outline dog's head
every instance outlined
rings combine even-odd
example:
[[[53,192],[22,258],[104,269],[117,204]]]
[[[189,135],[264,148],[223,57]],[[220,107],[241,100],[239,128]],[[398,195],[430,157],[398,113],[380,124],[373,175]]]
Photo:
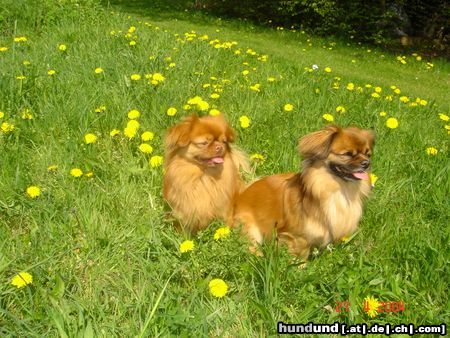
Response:
[[[178,154],[191,161],[205,166],[212,167],[223,164],[226,153],[230,150],[229,144],[235,141],[235,132],[229,125],[221,114],[217,116],[209,116],[199,117],[194,114],[169,129],[165,139],[165,148],[167,158],[171,158],[174,154]]]
[[[345,180],[352,181],[356,181],[369,178],[367,172],[370,166],[370,158],[373,150],[374,142],[374,133],[370,130],[365,130],[355,127],[341,128],[334,125],[326,127],[319,131],[307,135],[300,139],[299,144],[299,150],[307,162],[311,163],[319,160],[323,161],[333,174]]]

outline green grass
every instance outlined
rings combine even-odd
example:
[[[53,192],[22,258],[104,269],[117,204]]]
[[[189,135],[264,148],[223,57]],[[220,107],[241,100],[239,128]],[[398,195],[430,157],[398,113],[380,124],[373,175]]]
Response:
[[[138,15],[129,6],[90,10],[65,9],[51,22],[36,30],[28,21],[16,21],[0,39],[0,45],[9,49],[0,53],[0,111],[5,113],[0,121],[15,124],[13,132],[0,132],[0,336],[40,337],[45,336],[165,336],[169,335],[247,337],[274,335],[277,321],[296,323],[318,322],[443,324],[449,321],[448,281],[449,245],[448,210],[448,134],[438,114],[449,112],[449,63],[442,60],[416,60],[408,54],[405,66],[390,53],[363,46],[309,36],[300,32],[269,30],[183,12],[146,15],[145,7]],[[235,230],[227,240],[215,241],[212,235],[221,224],[217,222],[194,238],[195,250],[181,255],[179,245],[185,238],[164,221],[164,205],[161,192],[162,167],[149,167],[149,157],[163,154],[162,141],[165,130],[189,113],[182,108],[188,99],[198,94],[223,113],[238,132],[238,144],[250,154],[261,153],[267,158],[261,163],[256,163],[253,177],[298,170],[300,159],[295,149],[299,137],[327,125],[322,114],[333,113],[336,124],[375,128],[377,138],[372,170],[379,178],[366,206],[360,229],[349,243],[336,244],[313,256],[303,269],[283,250],[269,243],[262,258],[249,254],[245,240]],[[152,155],[139,153],[139,137],[129,140],[123,136],[112,138],[108,134],[113,128],[124,129],[130,109],[141,111],[139,133],[148,130],[155,133]],[[369,318],[361,308],[365,296],[405,303],[406,311]],[[230,288],[225,298],[215,299],[207,289],[212,278],[223,278]],[[24,270],[33,275],[33,284],[19,290],[10,284],[12,276]],[[167,79],[155,87],[147,83],[144,74],[161,72]],[[208,42],[215,39],[239,42],[230,49],[216,48]],[[350,300],[350,313],[330,311],[338,301]],[[131,25],[136,27],[137,45],[132,47],[125,35]],[[41,188],[41,195],[31,200],[24,191],[33,184]],[[68,172],[77,166],[94,177],[73,178]],[[398,118],[399,128],[390,130],[384,125],[388,117]],[[251,118],[250,128],[242,129],[238,121],[243,114]],[[95,133],[99,139],[93,144],[84,144],[85,133]],[[381,99],[370,97],[376,86],[382,87]],[[29,109],[34,118],[28,121],[21,118],[23,110]],[[223,90],[217,100],[209,97],[215,87]],[[27,36],[28,42],[13,43],[13,36]],[[409,106],[418,97],[427,101],[426,105]],[[192,30],[198,34],[189,42],[183,34]],[[165,113],[170,106],[179,110],[173,118]],[[292,113],[282,110],[286,102],[295,105]],[[436,156],[426,155],[428,146],[439,150]],[[261,92],[251,91],[248,86],[261,83]],[[401,88],[401,95],[393,94],[391,84]],[[142,80],[131,81],[131,74],[141,74]],[[320,66],[316,72],[304,70],[314,64]],[[58,44],[67,44],[67,52],[58,51]],[[346,113],[336,113],[336,106],[345,106]],[[47,172],[49,165],[58,165],[57,172]],[[356,84],[353,92],[345,89],[349,82]],[[410,103],[399,102],[402,95],[409,97]],[[105,112],[95,113],[95,109],[105,104]],[[105,70],[100,75],[93,72],[98,66]],[[254,57],[246,53],[249,47],[257,53]],[[208,33],[207,42],[197,38]],[[51,77],[47,73],[51,68],[57,72]],[[266,63],[257,59],[268,54]],[[428,61],[435,67],[425,68]]]

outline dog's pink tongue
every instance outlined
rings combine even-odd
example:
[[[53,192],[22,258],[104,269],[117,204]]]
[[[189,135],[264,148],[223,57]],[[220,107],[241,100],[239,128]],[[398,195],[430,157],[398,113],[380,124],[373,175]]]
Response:
[[[361,180],[367,180],[368,178],[368,173],[364,171],[362,172],[353,172],[352,175],[357,178]]]
[[[223,157],[214,157],[210,159],[210,163],[211,162],[215,164],[219,164],[224,163],[224,161]]]

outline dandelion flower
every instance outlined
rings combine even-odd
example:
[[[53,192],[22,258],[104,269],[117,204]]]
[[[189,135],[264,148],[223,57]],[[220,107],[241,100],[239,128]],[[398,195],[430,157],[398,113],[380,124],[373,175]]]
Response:
[[[249,70],[244,70],[243,72],[242,70],[242,75],[245,76],[247,76],[249,74]]]
[[[67,50],[67,46],[64,44],[60,44],[58,47],[59,50],[63,52]]]
[[[153,75],[153,79],[159,82],[163,82],[166,78],[160,73],[156,73],[154,74]]]
[[[217,242],[217,240],[225,238],[229,236],[230,232],[230,228],[228,226],[224,226],[216,230],[216,231],[214,235],[214,238]]]
[[[217,93],[213,93],[209,96],[211,97],[209,98],[216,99],[220,98],[220,95]]]
[[[402,96],[399,98],[401,102],[406,103],[410,101],[408,97],[406,96]]]
[[[27,272],[20,272],[20,273],[16,275],[11,279],[11,283],[12,285],[18,287],[16,288],[21,288],[27,285],[32,284],[33,280],[33,278],[31,274]]]
[[[173,116],[177,113],[177,109],[173,107],[171,107],[167,109],[166,114],[169,116]]]
[[[289,112],[293,111],[294,107],[293,105],[288,103],[289,104],[285,104],[284,107],[284,111]]]
[[[254,155],[253,153],[250,157],[251,160],[257,162],[262,162],[266,159],[265,158],[263,155],[256,153]]]
[[[193,250],[195,246],[194,242],[191,240],[186,240],[180,244],[179,249],[181,253],[185,253]]]
[[[70,175],[76,178],[78,178],[82,176],[83,174],[82,170],[78,168],[74,168],[70,170]]]
[[[1,112],[0,110],[0,119],[4,117],[4,112]]]
[[[158,155],[154,155],[156,156],[152,156],[149,161],[150,166],[153,168],[161,166],[163,162],[163,157]]]
[[[53,172],[57,171],[58,167],[57,165],[51,165],[47,167],[47,171],[49,172]]]
[[[105,111],[107,110],[105,109],[107,109],[105,105],[102,105],[97,108],[95,110],[96,113],[101,113]]]
[[[379,113],[379,116],[384,117],[388,114],[384,111],[383,111]]]
[[[397,119],[391,117],[386,120],[386,126],[391,129],[394,129],[398,127],[399,123]]]
[[[145,154],[149,154],[153,152],[153,148],[150,144],[146,143],[143,143],[138,146],[140,147],[138,147],[141,152]]]
[[[92,176],[94,175],[92,171],[91,172],[87,172],[84,176],[88,178],[94,177]]]
[[[207,103],[209,102],[204,101],[200,101],[197,106],[199,110],[204,111],[208,110],[210,107],[211,106]]]
[[[432,147],[428,147],[427,149],[426,147],[426,152],[427,154],[432,156],[437,155],[438,151],[436,148]]]
[[[1,125],[1,129],[5,134],[8,133],[12,132],[15,128],[15,125],[7,122],[3,122]]]
[[[261,85],[257,83],[258,84],[252,85],[249,87],[252,91],[259,92],[260,92],[260,87]]]
[[[0,48],[0,52],[6,52],[8,49],[8,47],[3,46],[1,47]]]
[[[113,137],[114,137],[120,134],[121,133],[120,130],[116,129],[114,129],[110,131],[110,136]]]
[[[128,137],[130,139],[134,138],[136,136],[137,130],[136,128],[130,127],[128,126],[124,128],[124,135]]]
[[[395,94],[400,94],[401,92],[402,91],[398,88],[395,88],[394,91]]]
[[[371,318],[375,317],[378,313],[378,308],[380,305],[380,304],[376,298],[372,296],[371,297],[367,296],[364,300],[364,310]]]
[[[141,140],[144,141],[144,142],[153,140],[154,136],[154,133],[149,131],[146,131],[141,134]]]
[[[374,89],[376,93],[381,93],[382,92],[382,88],[380,87],[375,87]]]
[[[325,120],[329,122],[333,122],[334,120],[334,119],[333,115],[327,113],[322,116]]]
[[[31,198],[35,198],[39,196],[41,191],[40,192],[40,188],[36,186],[29,186],[26,190],[27,195]]]
[[[25,120],[32,120],[33,118],[33,116],[29,109],[26,109],[22,111],[21,118]]]
[[[347,90],[352,91],[353,91],[355,87],[354,83],[348,83],[346,87]]]
[[[375,174],[371,173],[370,174],[370,180],[372,187],[374,187],[376,182],[378,179],[378,178]]]
[[[127,115],[129,119],[134,120],[139,118],[140,116],[140,112],[138,110],[134,109],[128,112],[128,115]]]
[[[48,70],[47,74],[50,76],[57,74],[56,73],[56,71],[52,69]]]
[[[84,136],[84,142],[87,144],[91,144],[96,142],[97,138],[97,136],[95,134],[89,133],[85,135]]]
[[[325,67],[324,70],[325,72],[330,73],[332,72],[332,69],[329,67]]]
[[[226,283],[221,279],[212,279],[209,283],[209,290],[210,292],[214,297],[221,298],[225,296],[228,290],[228,287]]]
[[[239,120],[241,128],[245,128],[244,129],[249,127],[251,122],[250,118],[248,118],[248,117],[244,115],[240,117]]]
[[[133,74],[130,76],[131,80],[136,81],[140,80],[141,79],[141,75],[137,74]]]
[[[420,105],[425,106],[427,105],[427,101],[422,99],[421,99],[419,103]]]
[[[14,42],[26,42],[27,40],[28,39],[24,36],[19,36],[21,37],[16,37],[14,38]]]
[[[336,107],[336,112],[339,113],[345,113],[346,111],[345,107],[341,106],[337,106],[339,107]]]
[[[267,80],[269,82],[273,82],[277,79],[274,77],[268,77]]]
[[[375,92],[370,95],[375,98],[380,98],[380,95],[376,92]]]
[[[18,80],[22,80],[26,79],[26,76],[22,75],[18,75],[20,76],[16,76],[17,81]]]
[[[133,40],[129,42],[130,47],[131,46],[134,46],[138,43],[134,40]]]
[[[439,118],[444,121],[446,121],[446,122],[450,120],[450,117],[448,115],[441,113],[439,113]]]
[[[217,109],[213,109],[215,108],[211,109],[209,112],[209,115],[213,116],[217,116],[221,114],[221,112]]]
[[[105,71],[101,68],[99,67],[94,70],[95,74],[100,74],[104,72]]]

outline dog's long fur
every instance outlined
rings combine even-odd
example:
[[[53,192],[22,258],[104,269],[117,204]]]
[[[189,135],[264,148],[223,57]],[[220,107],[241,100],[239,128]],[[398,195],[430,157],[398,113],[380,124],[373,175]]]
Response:
[[[184,230],[194,233],[203,228],[215,219],[227,220],[232,216],[232,203],[243,187],[239,172],[240,167],[247,171],[249,166],[246,155],[240,150],[232,145],[235,140],[235,133],[225,120],[222,115],[199,117],[194,114],[168,130],[165,141],[165,169],[163,195],[172,210],[172,214]]]
[[[345,236],[352,234],[356,229],[362,214],[362,202],[371,190],[370,178],[367,171],[374,142],[374,137],[371,131],[352,127],[343,129],[336,126],[329,126],[321,130],[307,135],[299,140],[299,153],[304,156],[303,172],[280,174],[266,177],[254,183],[241,194],[236,201],[232,225],[243,224],[243,230],[254,244],[261,243],[264,238],[270,238],[275,230],[279,240],[287,244],[290,252],[304,259],[308,258],[311,247],[322,247]]]

